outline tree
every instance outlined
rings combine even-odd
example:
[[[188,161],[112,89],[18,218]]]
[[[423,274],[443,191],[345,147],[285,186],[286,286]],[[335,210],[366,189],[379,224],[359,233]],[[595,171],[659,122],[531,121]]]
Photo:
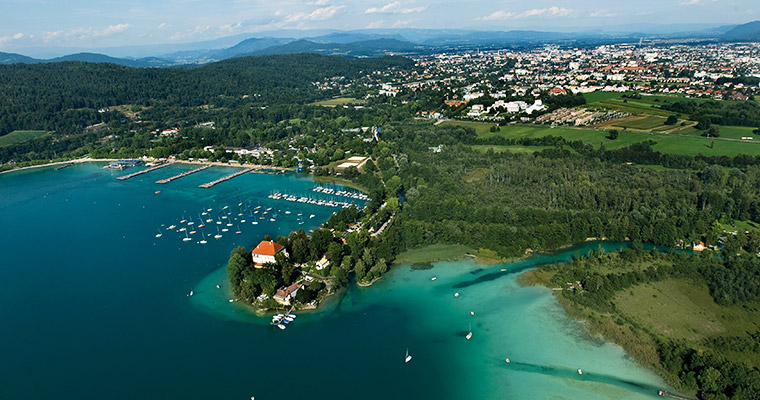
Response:
[[[674,125],[678,122],[678,118],[674,115],[670,114],[672,115],[669,115],[664,124],[667,125]]]
[[[617,139],[619,135],[619,132],[620,131],[612,129],[614,130],[610,130],[608,135],[607,138],[611,140],[615,140]]]

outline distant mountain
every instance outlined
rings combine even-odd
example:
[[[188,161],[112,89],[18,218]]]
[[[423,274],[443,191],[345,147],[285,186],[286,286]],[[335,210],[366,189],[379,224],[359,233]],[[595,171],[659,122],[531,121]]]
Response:
[[[101,54],[93,53],[81,53],[73,54],[46,60],[38,59],[33,58],[17,54],[7,53],[0,53],[0,64],[10,64],[21,63],[28,64],[51,63],[69,61],[73,61],[97,63],[108,63],[137,68],[154,67],[165,67],[174,64],[169,61],[153,57],[137,59],[128,59],[116,58]]]
[[[255,55],[293,54],[302,53],[314,53],[326,55],[335,55],[347,57],[375,57],[385,55],[389,53],[419,53],[429,51],[430,47],[393,39],[381,39],[362,41],[347,43],[317,43],[303,39],[284,44],[263,49],[247,55]]]
[[[343,43],[343,44],[363,41],[367,41],[383,39],[393,39],[406,42],[410,41],[398,33],[386,34],[367,33],[360,31],[349,31],[345,32],[335,32],[325,35],[304,38],[309,41],[319,43]]]
[[[40,61],[33,58],[18,54],[12,53],[8,53],[0,52],[0,64],[11,64],[22,63],[26,64],[39,63]]]
[[[760,21],[754,21],[745,24],[739,25],[728,31],[723,34],[721,38],[725,40],[748,41],[760,41]]]
[[[284,38],[251,38],[242,41],[231,47],[209,53],[209,57],[219,60],[235,57],[240,55],[253,53],[271,47],[283,45],[294,41],[294,39]]]

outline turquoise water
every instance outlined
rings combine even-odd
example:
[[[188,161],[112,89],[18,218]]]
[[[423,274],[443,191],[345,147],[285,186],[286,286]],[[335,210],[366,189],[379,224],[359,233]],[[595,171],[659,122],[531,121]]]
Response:
[[[352,286],[317,312],[301,313],[285,332],[273,328],[237,303],[230,303],[223,268],[231,248],[238,245],[250,246],[266,234],[279,235],[298,228],[313,229],[335,209],[266,199],[273,190],[325,198],[309,190],[313,183],[308,176],[247,174],[206,190],[196,186],[236,170],[215,167],[161,186],[152,182],[193,167],[172,166],[121,182],[114,177],[134,171],[103,171],[98,164],[83,164],[57,171],[47,168],[0,175],[0,248],[3,258],[0,274],[0,398],[127,399],[139,398],[228,399],[268,399],[296,396],[316,398],[450,398],[623,399],[652,398],[663,385],[659,378],[630,360],[619,347],[586,337],[579,324],[566,318],[547,288],[522,288],[514,281],[519,271],[539,263],[568,259],[576,249],[499,266],[479,266],[469,261],[438,263],[431,270],[415,270],[401,265],[369,289]],[[277,221],[259,220],[259,225],[244,224],[207,243],[183,242],[184,232],[168,232],[164,228],[211,207],[217,213],[225,205],[237,212],[238,202],[280,211]],[[403,360],[407,347],[414,359],[406,365]],[[598,244],[589,244],[577,250],[581,255]],[[304,213],[304,225],[298,225],[298,213]],[[472,325],[473,339],[464,338]],[[604,243],[611,250],[621,245]]]

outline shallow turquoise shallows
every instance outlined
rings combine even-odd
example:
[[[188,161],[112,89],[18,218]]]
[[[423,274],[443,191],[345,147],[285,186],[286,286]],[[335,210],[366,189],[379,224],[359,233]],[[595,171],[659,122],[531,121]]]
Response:
[[[194,167],[175,165],[120,182],[115,177],[139,170],[110,171],[93,162],[58,170],[47,168],[0,174],[0,399],[250,399],[310,398],[315,399],[628,399],[653,398],[664,385],[660,379],[628,358],[620,347],[587,337],[578,323],[567,319],[548,289],[519,287],[516,274],[537,264],[560,261],[596,248],[598,243],[497,266],[480,266],[470,261],[436,263],[433,269],[415,270],[401,265],[369,289],[352,286],[316,312],[300,314],[284,332],[230,300],[224,266],[233,246],[251,246],[267,234],[274,237],[301,228],[308,231],[326,220],[334,208],[266,198],[275,191],[331,200],[342,199],[312,192],[313,181],[306,175],[245,174],[206,190],[196,186],[237,171],[231,168],[211,168],[164,185],[153,183]],[[617,250],[622,244],[603,243],[607,250]],[[404,363],[407,348],[413,360]],[[258,216],[271,207],[265,220]],[[207,227],[198,228],[199,216]]]

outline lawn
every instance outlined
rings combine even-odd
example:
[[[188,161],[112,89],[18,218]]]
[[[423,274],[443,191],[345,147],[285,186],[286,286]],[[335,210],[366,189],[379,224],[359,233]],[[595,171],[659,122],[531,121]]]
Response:
[[[666,117],[674,113],[659,108],[659,104],[654,102],[648,102],[645,100],[639,99],[635,100],[631,100],[619,98],[613,98],[611,99],[604,100],[596,104],[607,108],[627,112],[632,114],[645,115],[657,115]]]
[[[339,98],[335,98],[316,102],[309,104],[314,106],[335,107],[340,105],[353,104],[362,104],[365,102],[362,100],[357,100],[356,98],[348,97],[343,97]]]
[[[8,133],[8,134],[0,137],[0,147],[2,147],[22,142],[39,137],[47,133],[44,131],[17,131],[19,130]]]
[[[553,128],[543,125],[510,125],[500,127],[500,132],[490,132],[491,123],[446,121],[447,126],[463,125],[474,128],[480,137],[503,136],[509,138],[534,138],[552,135],[559,136],[571,141],[579,140],[597,147],[604,143],[606,149],[614,149],[628,146],[632,144],[648,140],[652,140],[656,142],[652,149],[663,153],[680,154],[693,156],[701,154],[708,156],[734,156],[739,154],[760,155],[760,143],[731,141],[693,136],[679,136],[663,134],[654,134],[643,132],[619,131],[619,136],[617,140],[606,139],[609,131],[585,128],[557,127]]]

